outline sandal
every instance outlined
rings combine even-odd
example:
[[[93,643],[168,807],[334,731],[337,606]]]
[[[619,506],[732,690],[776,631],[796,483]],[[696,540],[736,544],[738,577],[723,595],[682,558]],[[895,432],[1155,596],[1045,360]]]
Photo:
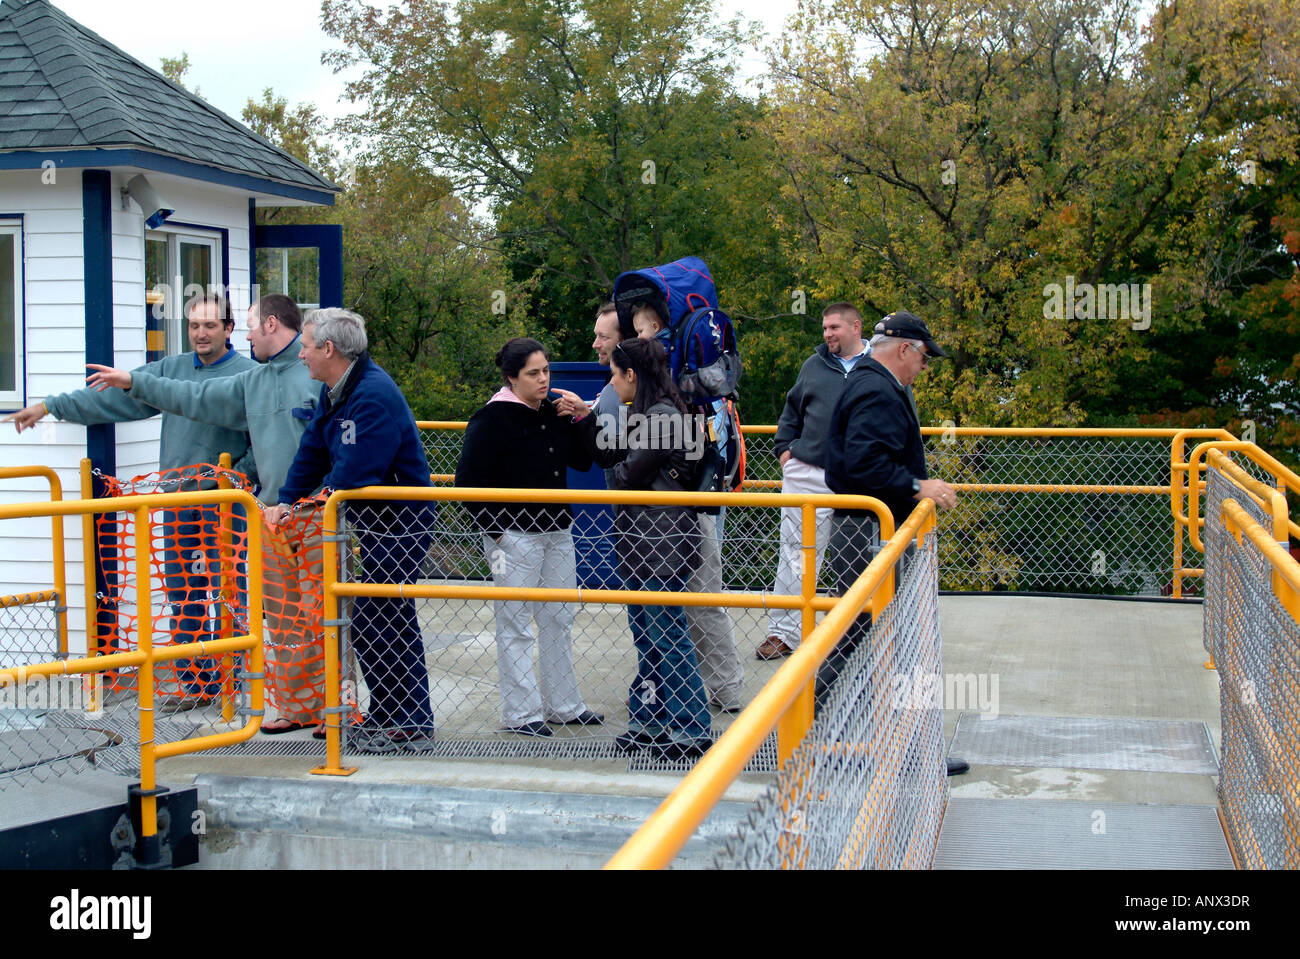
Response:
[[[277,735],[291,732],[307,728],[309,724],[281,718],[273,721],[284,725],[271,726],[270,724],[259,727],[261,732],[268,735]]]

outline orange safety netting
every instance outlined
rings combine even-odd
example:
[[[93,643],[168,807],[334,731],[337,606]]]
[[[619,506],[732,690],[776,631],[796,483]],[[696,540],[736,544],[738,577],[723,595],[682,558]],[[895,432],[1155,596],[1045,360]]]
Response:
[[[241,507],[212,505],[179,509],[150,509],[149,589],[154,645],[188,643],[247,631],[247,524]],[[295,503],[287,523],[275,528],[262,522],[263,626],[266,700],[282,718],[303,724],[321,721],[324,699],[322,516],[324,496]],[[132,512],[102,514],[97,518],[98,548],[108,590],[98,596],[97,653],[138,649],[135,516]],[[160,662],[155,670],[155,692],[157,696],[200,703],[233,691],[234,671],[243,658],[229,656]],[[155,472],[125,480],[103,475],[108,497],[214,487],[217,474],[246,491],[252,487],[242,474],[200,464],[177,471]],[[136,689],[134,670],[106,677],[107,688],[117,691]]]
[[[288,521],[275,528],[263,523],[263,601],[266,690],[268,700],[283,718],[301,724],[321,721],[324,705],[323,587],[322,526],[324,495],[294,503]]]
[[[247,628],[245,561],[247,550],[246,521],[241,507],[216,505],[150,510],[149,577],[148,591],[154,645],[179,644],[232,635]],[[98,613],[92,652],[105,653],[138,649],[140,611],[137,606],[136,556],[139,545],[134,512],[124,502],[122,512],[96,516],[97,546],[107,588],[97,596]],[[236,657],[180,659],[155,666],[155,694],[165,698],[209,700],[231,690]],[[107,496],[118,497],[216,488],[218,475],[243,490],[251,487],[244,475],[203,463],[173,471],[147,473],[127,480],[101,474]],[[134,669],[106,677],[106,684],[114,691],[135,690],[137,683]]]

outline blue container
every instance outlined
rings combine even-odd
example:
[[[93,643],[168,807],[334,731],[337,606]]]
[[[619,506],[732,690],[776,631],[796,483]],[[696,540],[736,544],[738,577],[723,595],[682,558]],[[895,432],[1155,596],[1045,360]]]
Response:
[[[584,587],[618,589],[624,586],[618,574],[613,539],[613,507],[606,505],[575,504],[573,532],[576,556],[577,582]],[[590,401],[595,399],[609,380],[609,368],[594,362],[557,362],[551,364],[552,387],[569,390]],[[568,470],[568,485],[570,489],[607,490],[603,469],[598,466],[586,471]]]

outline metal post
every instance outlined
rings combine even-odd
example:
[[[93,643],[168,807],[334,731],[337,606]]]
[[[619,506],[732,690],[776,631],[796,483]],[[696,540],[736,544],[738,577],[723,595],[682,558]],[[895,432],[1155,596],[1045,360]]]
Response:
[[[238,602],[238,587],[237,566],[232,548],[234,503],[222,503],[219,507],[219,542],[218,561],[220,573],[219,605],[220,613],[220,637],[227,638],[234,636],[233,606]],[[221,693],[223,722],[230,723],[234,718],[234,656],[228,652],[221,658],[222,685]],[[230,453],[222,452],[218,460],[219,470],[218,489],[233,489],[227,475],[232,466]]]
[[[811,603],[816,594],[816,506],[806,503],[801,506],[801,553],[802,559],[801,592],[803,603],[801,611],[801,639],[805,642],[814,629],[815,613]],[[778,723],[778,763],[782,768],[811,728],[814,716],[815,677],[806,684],[788,710],[783,713]]]

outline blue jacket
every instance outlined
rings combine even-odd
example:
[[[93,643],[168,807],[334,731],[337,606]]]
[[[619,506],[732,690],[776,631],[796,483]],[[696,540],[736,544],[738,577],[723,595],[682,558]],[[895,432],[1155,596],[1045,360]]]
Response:
[[[352,489],[375,485],[431,487],[429,467],[412,414],[400,390],[388,374],[363,353],[357,359],[337,403],[330,403],[327,387],[322,386],[318,405],[300,440],[296,456],[279,491],[279,503],[290,504],[323,486],[333,489]],[[412,508],[427,509],[430,503],[411,503]]]

